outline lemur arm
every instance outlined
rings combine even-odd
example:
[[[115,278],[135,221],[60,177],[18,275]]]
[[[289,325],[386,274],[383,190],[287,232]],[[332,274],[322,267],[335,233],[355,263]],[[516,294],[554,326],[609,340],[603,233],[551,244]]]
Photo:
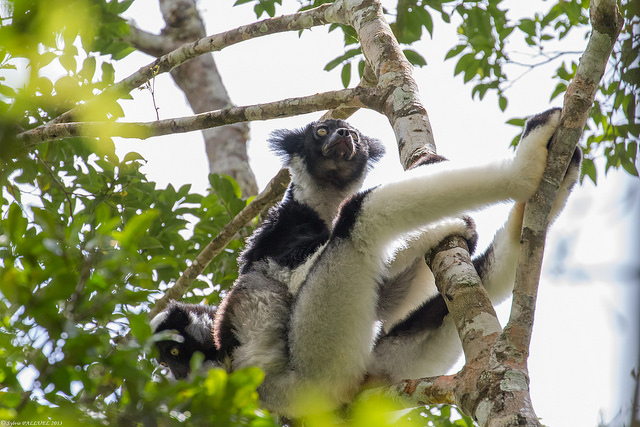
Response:
[[[442,297],[437,293],[425,302],[405,319],[383,334],[377,341],[369,368],[369,372],[372,377],[394,382],[404,379],[444,374],[451,364],[462,352],[452,320],[447,317],[448,311]],[[509,215],[507,222],[497,233],[493,241],[487,250],[473,261],[492,302],[499,303],[511,295],[518,263],[519,249],[525,202],[516,202]],[[566,174],[560,186],[550,214],[552,221],[559,215],[580,175],[581,153],[579,147],[575,152]]]

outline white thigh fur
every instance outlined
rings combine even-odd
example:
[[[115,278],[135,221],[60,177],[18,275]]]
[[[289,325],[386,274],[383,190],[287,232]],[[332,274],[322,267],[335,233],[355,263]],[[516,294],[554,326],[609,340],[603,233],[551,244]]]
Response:
[[[425,262],[424,258],[426,254],[448,236],[457,235],[469,240],[476,239],[475,231],[472,225],[460,217],[453,217],[444,219],[428,226],[421,227],[414,232],[404,235],[393,249],[386,263],[386,278],[380,290],[379,315],[383,330],[387,331],[395,324],[404,318],[430,296],[437,294],[433,274]]]

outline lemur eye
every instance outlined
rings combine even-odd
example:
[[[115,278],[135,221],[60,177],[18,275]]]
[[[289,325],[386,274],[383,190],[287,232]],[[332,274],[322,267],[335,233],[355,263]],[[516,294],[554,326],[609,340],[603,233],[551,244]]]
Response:
[[[319,136],[326,136],[328,133],[328,131],[326,127],[321,127],[316,130],[316,134]]]
[[[352,139],[352,140],[357,142],[359,139],[359,137],[358,132],[357,132],[353,130],[349,130],[349,133]]]
[[[175,357],[177,357],[178,356],[180,352],[178,348],[176,347],[174,347],[170,349],[170,354]]]

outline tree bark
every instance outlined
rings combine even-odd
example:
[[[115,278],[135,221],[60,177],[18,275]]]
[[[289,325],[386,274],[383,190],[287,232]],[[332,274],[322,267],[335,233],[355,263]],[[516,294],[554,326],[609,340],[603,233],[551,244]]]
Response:
[[[39,127],[20,133],[17,138],[25,145],[33,145],[48,141],[60,140],[82,136],[115,136],[127,138],[147,139],[156,136],[188,132],[216,127],[234,123],[288,117],[324,110],[345,107],[364,107],[373,103],[379,98],[377,88],[356,87],[352,89],[345,89],[321,93],[304,97],[292,98],[274,102],[245,106],[231,107],[187,117],[161,120],[150,122],[85,122],[57,123]]]

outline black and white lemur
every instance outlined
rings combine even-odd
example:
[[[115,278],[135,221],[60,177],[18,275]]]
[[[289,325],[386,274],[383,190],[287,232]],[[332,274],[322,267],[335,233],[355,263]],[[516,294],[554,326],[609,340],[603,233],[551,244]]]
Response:
[[[458,168],[435,155],[422,163],[436,163],[407,170],[402,179],[358,193],[368,168],[384,154],[381,142],[365,136],[345,122],[337,120],[314,122],[302,129],[275,131],[269,144],[284,158],[293,180],[280,204],[271,210],[263,223],[247,241],[246,249],[239,258],[240,276],[218,309],[174,302],[151,321],[153,331],[176,330],[181,339],[158,342],[159,361],[168,365],[176,378],[187,377],[193,351],[202,351],[207,362],[231,371],[250,366],[259,366],[266,376],[258,390],[263,406],[283,416],[300,417],[311,411],[332,410],[351,400],[367,377],[387,382],[443,374],[460,357],[461,345],[443,298],[437,292],[431,272],[424,261],[424,254],[452,233],[465,237],[473,247],[476,237],[473,223],[462,213],[508,199],[518,201],[488,250],[473,261],[493,302],[505,299],[513,289],[524,203],[536,191],[545,166],[548,142],[559,124],[560,110],[552,109],[528,120],[514,158],[482,166]],[[577,150],[554,205],[554,215],[560,212],[578,176],[581,155]]]

